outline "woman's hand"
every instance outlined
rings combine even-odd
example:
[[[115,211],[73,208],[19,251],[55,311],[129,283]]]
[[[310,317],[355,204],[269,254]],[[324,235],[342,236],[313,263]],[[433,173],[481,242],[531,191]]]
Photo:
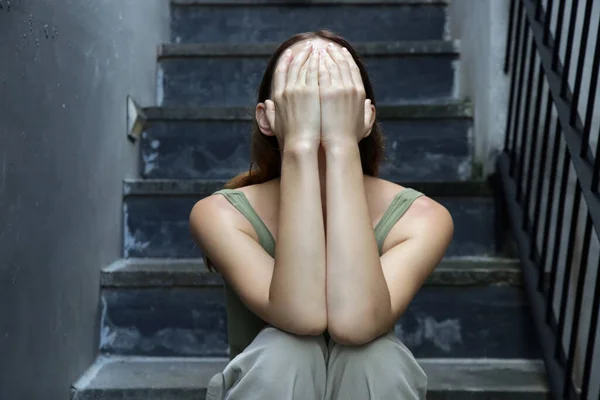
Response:
[[[354,145],[369,134],[373,123],[374,110],[370,100],[366,98],[364,87],[359,69],[351,55],[346,49],[330,43],[326,49],[321,50],[319,58],[319,83],[321,107],[321,142],[325,150],[339,144],[344,145],[350,143]]]
[[[274,74],[273,81],[272,100],[265,100],[266,113],[270,126],[278,139],[281,147],[298,144],[318,147],[320,140],[321,111],[319,95],[318,62],[318,54],[314,52],[310,40],[306,46],[295,58],[290,49],[286,50]]]

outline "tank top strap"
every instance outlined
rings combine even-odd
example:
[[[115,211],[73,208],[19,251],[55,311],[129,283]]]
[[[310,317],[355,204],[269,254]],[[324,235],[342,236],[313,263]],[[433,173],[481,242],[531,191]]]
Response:
[[[275,244],[275,240],[271,233],[262,219],[258,215],[248,200],[245,194],[241,191],[233,189],[220,189],[212,194],[221,194],[239,211],[247,218],[255,230],[258,236],[260,245],[272,256],[274,256]]]
[[[375,228],[375,234],[380,256],[382,251],[383,243],[389,232],[395,224],[405,213],[416,199],[424,195],[422,193],[410,188],[405,188],[396,195]]]

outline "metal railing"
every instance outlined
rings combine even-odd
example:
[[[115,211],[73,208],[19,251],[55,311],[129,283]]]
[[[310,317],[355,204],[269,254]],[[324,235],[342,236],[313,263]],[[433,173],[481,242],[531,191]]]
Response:
[[[504,68],[510,79],[510,93],[504,153],[498,158],[498,170],[507,214],[522,263],[524,280],[543,352],[550,390],[554,398],[577,399],[598,399],[600,395],[600,341],[597,328],[600,309],[600,257],[598,253],[600,233],[600,142],[597,138],[600,107],[596,107],[600,61],[600,0],[511,0],[506,55]]]

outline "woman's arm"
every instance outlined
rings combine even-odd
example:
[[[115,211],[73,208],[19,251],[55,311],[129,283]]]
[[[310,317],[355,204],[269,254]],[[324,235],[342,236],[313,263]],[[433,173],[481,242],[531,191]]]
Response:
[[[368,341],[384,331],[382,323],[391,312],[391,300],[382,269],[376,240],[367,204],[358,144],[347,143],[346,145],[330,146],[326,149],[327,171],[326,193],[327,219],[327,296],[328,328],[333,338],[338,342],[359,344]]]
[[[359,154],[357,145],[330,148],[327,152],[327,283],[328,328],[335,341],[347,344],[362,344],[370,341],[391,329],[410,303],[424,282],[442,258],[452,238],[453,228],[451,216],[445,208],[429,198],[423,197],[416,200],[403,218],[403,233],[392,229],[387,239],[393,245],[380,258],[367,206]]]
[[[380,257],[366,199],[358,142],[369,133],[373,119],[368,117],[370,103],[364,99],[364,89],[358,68],[349,53],[333,45],[321,57],[320,72],[323,136],[326,155],[327,296],[328,330],[337,342],[349,344],[362,344],[368,342],[391,329],[398,318],[404,311],[424,281],[443,256],[452,235],[452,221],[444,207],[427,198],[417,199],[411,210],[419,203],[421,209],[411,219],[406,241],[397,237],[397,233],[391,232],[388,238],[397,245]],[[366,116],[363,121],[363,102]]]
[[[325,298],[325,239],[318,166],[320,111],[318,89],[316,56],[309,57],[312,49],[307,46],[292,62],[292,53],[286,53],[281,60],[274,76],[273,101],[269,100],[264,113],[259,118],[259,125],[264,134],[276,135],[282,149],[282,155],[277,242],[274,258],[269,255],[258,243],[242,231],[240,220],[220,196],[212,196],[197,203],[190,217],[191,230],[196,241],[248,308],[268,323],[283,330],[302,335],[319,334],[323,332],[327,322]]]
[[[280,200],[279,223],[273,275],[269,293],[269,302],[278,313],[286,318],[299,318],[306,321],[313,321],[314,333],[321,333],[325,330],[327,321],[326,309],[325,274],[325,238],[318,165],[318,147],[310,144],[286,144],[283,150],[282,166],[280,186]]]

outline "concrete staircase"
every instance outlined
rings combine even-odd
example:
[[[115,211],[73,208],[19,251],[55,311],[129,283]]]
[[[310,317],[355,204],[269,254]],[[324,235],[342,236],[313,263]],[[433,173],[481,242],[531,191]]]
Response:
[[[430,0],[324,0],[302,1],[268,0],[171,0],[172,42],[158,48],[157,106],[143,109],[147,122],[141,138],[141,179],[124,181],[124,258],[102,270],[100,357],[72,388],[72,400],[158,399],[165,400],[203,399],[208,378],[225,366],[228,356],[223,289],[220,276],[207,271],[188,232],[188,214],[194,202],[220,188],[227,179],[248,167],[250,122],[258,84],[268,57],[278,43],[295,33],[326,27],[338,32],[353,43],[365,59],[377,93],[378,113],[387,140],[386,159],[380,176],[420,190],[447,206],[455,219],[455,237],[447,255],[396,326],[396,332],[416,356],[429,376],[429,399],[547,399],[544,370],[520,277],[519,265],[510,253],[500,205],[494,194],[493,185],[479,179],[472,155],[472,105],[455,97],[454,69],[458,68],[459,45],[446,37],[447,2]]]

